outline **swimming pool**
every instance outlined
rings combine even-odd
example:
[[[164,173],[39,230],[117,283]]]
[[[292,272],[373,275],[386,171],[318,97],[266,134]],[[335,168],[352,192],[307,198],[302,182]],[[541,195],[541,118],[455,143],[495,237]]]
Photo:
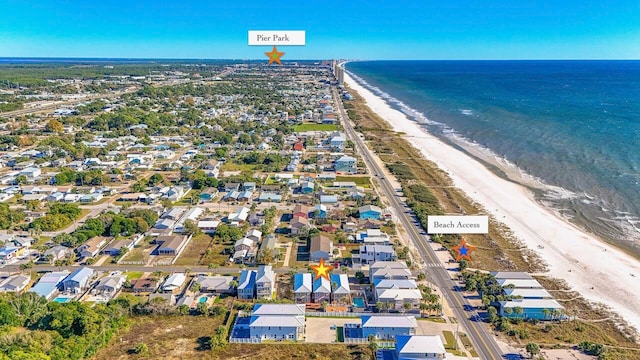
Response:
[[[202,296],[199,300],[199,303],[206,303],[208,301],[208,297],[203,296],[203,298]]]
[[[357,298],[353,298],[353,306],[356,308],[365,308],[365,305],[364,298],[360,297],[355,297]]]
[[[73,300],[73,298],[69,297],[57,297],[52,301],[59,303],[65,303],[69,302]]]

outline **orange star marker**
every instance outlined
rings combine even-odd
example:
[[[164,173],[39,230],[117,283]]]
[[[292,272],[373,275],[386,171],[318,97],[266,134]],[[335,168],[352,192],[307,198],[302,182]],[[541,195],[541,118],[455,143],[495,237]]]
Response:
[[[272,64],[274,62],[281,65],[281,62],[280,58],[286,53],[282,52],[278,52],[276,47],[274,44],[272,51],[270,52],[265,52],[265,56],[266,54],[269,59],[268,65]]]
[[[326,264],[325,263],[323,258],[321,258],[320,261],[319,265],[311,265],[310,267],[314,270],[316,274],[314,280],[314,281],[322,277],[327,278],[325,279],[330,280],[329,272],[333,269],[334,269],[334,266]]]
[[[467,261],[471,261],[471,258],[470,253],[476,248],[466,243],[466,241],[463,237],[461,244],[453,248],[454,251],[456,251],[456,261],[459,261],[458,262],[462,259],[466,259]]]

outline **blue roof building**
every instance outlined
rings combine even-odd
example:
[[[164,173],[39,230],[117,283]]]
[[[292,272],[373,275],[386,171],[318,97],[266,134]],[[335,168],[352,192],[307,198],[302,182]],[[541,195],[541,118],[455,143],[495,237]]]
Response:
[[[60,272],[51,272],[47,273],[41,277],[37,284],[32,287],[29,291],[37,294],[44,297],[50,301],[55,297],[59,290],[59,286],[64,279],[69,275],[69,271],[65,270]]]

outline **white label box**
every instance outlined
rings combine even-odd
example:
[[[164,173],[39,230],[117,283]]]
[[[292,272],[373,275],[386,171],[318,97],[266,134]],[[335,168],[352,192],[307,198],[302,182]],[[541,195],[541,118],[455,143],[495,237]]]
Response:
[[[428,234],[488,234],[488,216],[484,215],[465,216],[463,215],[450,215],[446,216],[428,216],[427,227]]]
[[[259,45],[265,46],[266,45],[279,45],[302,46],[306,45],[306,32],[303,30],[248,30],[248,45],[252,46]]]

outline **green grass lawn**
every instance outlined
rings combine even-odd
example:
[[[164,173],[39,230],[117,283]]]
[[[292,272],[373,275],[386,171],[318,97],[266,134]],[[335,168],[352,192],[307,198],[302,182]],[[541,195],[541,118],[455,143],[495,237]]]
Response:
[[[338,125],[332,124],[322,124],[308,123],[304,123],[306,124],[301,124],[294,126],[294,130],[295,132],[318,131],[334,131],[338,130]]]
[[[137,271],[131,271],[125,273],[127,277],[127,281],[129,281],[141,278],[143,276],[143,272]]]
[[[227,261],[229,256],[221,253],[232,244],[216,244],[209,235],[201,234],[200,235],[194,236],[178,259],[176,260],[175,265],[202,265],[207,266],[212,263],[221,266]]]
[[[355,182],[357,186],[365,187],[369,187],[371,186],[370,177],[366,176],[336,176],[336,180],[334,181],[341,182]]]

